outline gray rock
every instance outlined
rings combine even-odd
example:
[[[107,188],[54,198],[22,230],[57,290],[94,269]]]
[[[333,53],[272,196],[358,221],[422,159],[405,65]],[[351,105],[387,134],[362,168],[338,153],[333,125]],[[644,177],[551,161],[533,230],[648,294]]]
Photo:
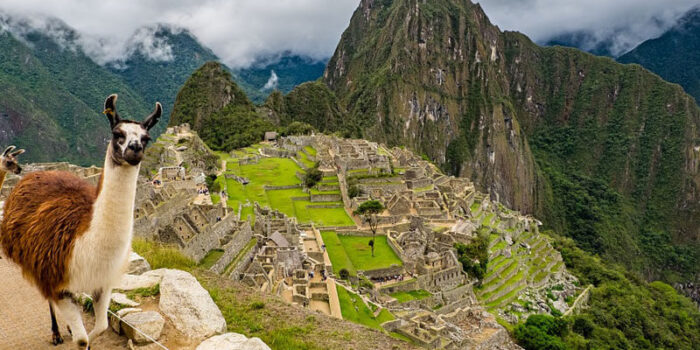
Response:
[[[195,350],[271,350],[263,341],[258,338],[247,338],[243,335],[235,333],[228,333],[212,337],[206,340],[199,345]]]
[[[506,235],[505,237],[505,241],[509,246],[512,245],[513,245],[513,241],[511,236],[510,235]]]
[[[148,311],[144,312],[133,312],[126,315],[123,319],[124,321],[121,326],[124,333],[128,338],[133,340],[136,344],[143,344],[152,342],[152,340],[132,328],[131,325],[151,338],[157,340],[161,335],[165,322],[164,318],[157,312],[153,311]]]
[[[150,264],[142,257],[136,253],[131,252],[129,258],[129,266],[127,272],[129,274],[139,275],[147,271],[151,270]]]
[[[140,305],[139,303],[128,298],[125,294],[119,293],[112,293],[111,297],[111,301],[117,304],[130,307],[135,307]]]
[[[121,329],[121,322],[118,318],[111,314],[109,314],[109,322],[111,326],[115,333],[120,334],[122,334]],[[143,310],[139,308],[125,308],[117,311],[116,313],[119,318],[122,318],[128,314],[134,312],[140,312]]]
[[[205,339],[215,334],[222,333],[226,330],[226,322],[221,312],[211,298],[209,294],[192,275],[186,272],[177,270],[167,270],[164,274],[160,286],[160,300],[159,305],[161,312],[171,320],[176,329],[192,339]]]
[[[163,274],[164,274],[166,269],[159,269],[157,270],[148,271],[140,275],[127,274],[123,275],[119,285],[115,287],[115,289],[125,291],[129,291],[142,288],[149,288],[153,287],[161,282]]]

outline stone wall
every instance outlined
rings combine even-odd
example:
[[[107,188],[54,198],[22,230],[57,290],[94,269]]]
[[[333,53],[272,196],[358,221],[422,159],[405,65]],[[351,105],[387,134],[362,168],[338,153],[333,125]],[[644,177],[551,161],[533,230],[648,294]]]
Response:
[[[342,201],[342,198],[340,193],[334,194],[313,194],[313,192],[310,196],[310,201],[313,202],[338,202]]]
[[[210,270],[218,274],[223,273],[225,269],[252,238],[253,232],[248,221],[242,223],[230,241],[223,247],[224,253],[216,263],[212,266]]]
[[[240,275],[244,273],[253,259],[257,254],[260,249],[258,245],[255,245],[243,256],[241,258],[231,271],[228,277],[236,280],[240,280]]]

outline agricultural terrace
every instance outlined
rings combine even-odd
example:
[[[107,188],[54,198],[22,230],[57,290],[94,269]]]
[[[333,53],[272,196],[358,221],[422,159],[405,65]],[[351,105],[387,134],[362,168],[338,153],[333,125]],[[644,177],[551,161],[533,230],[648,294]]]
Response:
[[[327,251],[335,272],[337,273],[343,268],[347,270],[352,276],[356,275],[358,270],[367,271],[390,267],[394,265],[400,266],[404,264],[388,244],[386,236],[379,235],[375,237],[375,256],[371,257],[371,248],[369,244],[371,237],[363,236],[337,235],[335,231],[322,231],[321,234]]]
[[[383,331],[381,324],[384,322],[394,320],[395,318],[390,312],[383,308],[375,318],[374,311],[365,303],[361,297],[354,293],[339,285],[337,291],[343,319],[352,321],[378,330]],[[376,306],[371,304],[370,305],[376,309]]]
[[[268,206],[290,216],[296,217],[300,223],[315,223],[322,226],[351,226],[355,224],[344,209],[342,202],[334,202],[312,203],[309,199],[309,193],[304,192],[301,185],[303,181],[296,175],[305,171],[292,160],[287,158],[274,158],[260,157],[258,163],[239,165],[239,159],[259,154],[258,148],[266,146],[262,145],[255,145],[246,148],[234,151],[230,154],[219,152],[218,154],[221,159],[226,161],[226,170],[216,180],[222,188],[226,189],[228,196],[227,204],[236,211],[241,203],[242,206],[241,218],[253,217],[253,203],[257,202],[262,206]],[[251,182],[244,185],[234,179],[226,179],[225,174],[231,174],[246,178]],[[298,184],[298,188],[275,190],[266,190],[265,186],[290,186]],[[338,206],[330,208],[317,208],[318,204]],[[211,200],[219,201],[219,196],[214,194]]]

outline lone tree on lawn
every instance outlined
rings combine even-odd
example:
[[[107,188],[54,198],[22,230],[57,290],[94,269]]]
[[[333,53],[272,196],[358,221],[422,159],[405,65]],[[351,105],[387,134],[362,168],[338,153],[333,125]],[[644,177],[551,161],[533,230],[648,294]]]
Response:
[[[371,247],[372,257],[374,257],[374,248],[375,238],[377,227],[378,221],[376,216],[382,212],[385,209],[381,202],[374,200],[363,202],[354,212],[355,215],[362,216],[363,220],[369,225],[372,232],[372,240],[368,243]]]

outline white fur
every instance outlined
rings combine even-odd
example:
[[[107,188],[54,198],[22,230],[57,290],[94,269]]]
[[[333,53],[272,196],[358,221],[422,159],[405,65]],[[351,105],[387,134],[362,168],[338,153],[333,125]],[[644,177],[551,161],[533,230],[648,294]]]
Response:
[[[119,144],[120,150],[123,155],[128,145],[133,142],[141,143],[141,138],[148,133],[140,124],[128,123],[123,124],[119,125],[119,129],[124,133],[125,137],[125,141],[121,144]]]
[[[89,336],[90,342],[107,328],[107,317],[106,313],[111,295],[111,289],[119,282],[130,251],[133,229],[133,214],[137,179],[140,165],[134,166],[125,165],[119,166],[114,165],[109,155],[112,147],[110,143],[104,165],[102,187],[93,207],[92,220],[88,229],[81,237],[76,240],[68,270],[68,283],[67,290],[74,294],[83,293],[91,294],[96,291],[102,291],[102,296],[100,302],[95,304],[96,324]]]

